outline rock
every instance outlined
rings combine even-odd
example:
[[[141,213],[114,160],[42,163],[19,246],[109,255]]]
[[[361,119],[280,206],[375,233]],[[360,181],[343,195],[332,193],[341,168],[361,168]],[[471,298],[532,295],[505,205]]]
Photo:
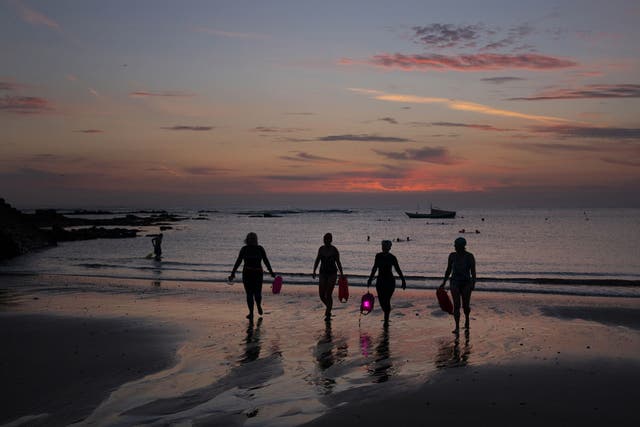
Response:
[[[56,244],[55,240],[48,234],[31,223],[28,216],[17,210],[0,198],[0,259],[6,259],[20,255],[32,250],[52,246]]]

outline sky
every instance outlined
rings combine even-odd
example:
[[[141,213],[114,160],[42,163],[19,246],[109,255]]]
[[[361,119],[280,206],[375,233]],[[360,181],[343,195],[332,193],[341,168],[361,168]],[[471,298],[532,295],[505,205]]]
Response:
[[[636,1],[402,1],[240,1],[72,1],[0,0],[0,195],[16,207],[136,206],[140,207],[307,206],[321,207],[394,206],[409,208],[432,203],[449,207],[495,206],[500,207],[640,207],[640,4]]]

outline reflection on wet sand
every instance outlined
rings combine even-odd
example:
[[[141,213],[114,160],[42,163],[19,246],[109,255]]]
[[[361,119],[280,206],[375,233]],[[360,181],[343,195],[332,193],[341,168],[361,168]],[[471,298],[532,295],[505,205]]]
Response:
[[[161,282],[160,277],[162,274],[162,263],[160,260],[154,259],[153,262],[153,266],[154,266],[153,270],[154,276],[159,276],[152,280],[152,286],[156,287],[160,287],[161,286]]]
[[[440,342],[440,347],[435,359],[435,366],[440,369],[466,366],[469,362],[469,355],[470,357],[472,347],[470,343],[470,335],[468,329],[464,331],[464,344],[461,350],[460,345],[460,335],[456,334],[454,340],[444,340]]]
[[[367,368],[368,373],[373,377],[373,382],[378,383],[387,382],[394,372],[393,365],[390,353],[389,338],[389,329],[386,324],[383,328],[374,351],[375,358],[373,363],[369,364]],[[362,353],[366,356],[368,355],[368,348],[371,344],[369,336],[365,334],[361,336]],[[363,346],[367,343],[367,347]]]
[[[348,355],[348,345],[344,337],[339,337],[334,343],[334,338],[332,334],[331,321],[325,322],[325,330],[317,342],[314,353],[315,359],[320,372],[314,382],[321,387],[323,394],[330,394],[335,386],[335,379],[325,372],[335,364],[345,359]]]
[[[244,341],[245,347],[243,357],[238,361],[242,364],[254,361],[258,359],[260,355],[261,347],[260,334],[260,330],[263,320],[261,316],[257,321],[257,323],[254,328],[254,323],[253,319],[249,320],[248,325],[246,331],[246,336]]]
[[[178,396],[156,399],[147,403],[127,410],[121,415],[142,416],[156,416],[175,417],[175,420],[185,421],[191,416],[185,413],[215,398],[225,392],[232,389],[245,390],[247,393],[237,392],[236,397],[251,401],[254,391],[268,385],[272,379],[283,375],[282,356],[279,350],[276,346],[273,353],[260,359],[261,345],[260,331],[263,318],[259,318],[255,326],[253,321],[249,321],[246,330],[246,335],[243,341],[244,347],[243,353],[237,364],[225,375],[221,377],[216,376],[211,384],[199,388],[187,390]],[[213,414],[205,425],[210,425],[219,414]],[[224,422],[215,425],[229,425]],[[175,424],[170,421],[165,424]]]

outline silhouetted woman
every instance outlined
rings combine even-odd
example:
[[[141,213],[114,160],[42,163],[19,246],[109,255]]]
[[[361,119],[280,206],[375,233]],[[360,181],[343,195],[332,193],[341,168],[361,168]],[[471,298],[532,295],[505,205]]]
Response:
[[[455,251],[449,254],[447,267],[441,288],[443,288],[448,278],[451,277],[450,288],[454,305],[454,312],[455,328],[452,332],[457,334],[459,330],[460,313],[461,299],[463,309],[465,316],[465,329],[469,329],[470,300],[471,294],[475,287],[476,276],[475,259],[472,253],[466,251],[466,239],[459,237],[454,242]]]
[[[162,255],[162,246],[163,234],[161,231],[159,234],[152,238],[151,242],[153,247],[154,255],[156,260],[160,260]]]
[[[343,277],[343,271],[340,259],[339,253],[336,247],[332,245],[332,234],[327,232],[324,236],[324,245],[319,248],[314,264],[312,276],[315,280],[317,266],[320,264],[319,277],[319,295],[326,308],[325,313],[325,320],[330,320],[332,307],[332,295],[337,279],[338,270]]]
[[[381,243],[382,251],[376,255],[373,267],[368,282],[369,286],[378,270],[378,276],[376,282],[376,288],[380,304],[384,313],[384,322],[386,326],[389,321],[389,316],[391,309],[390,301],[395,289],[395,278],[392,271],[394,267],[402,282],[402,290],[406,289],[406,282],[398,263],[397,259],[390,251],[392,244],[391,240],[383,240]]]
[[[255,232],[251,232],[246,235],[245,244],[241,249],[238,256],[229,278],[230,281],[235,278],[235,273],[241,263],[244,261],[242,273],[242,279],[246,294],[246,297],[249,313],[246,317],[253,320],[254,300],[259,314],[260,315],[264,314],[261,306],[262,296],[261,294],[263,281],[263,274],[262,263],[264,263],[272,277],[276,277],[275,276],[263,247],[258,244],[258,238]]]

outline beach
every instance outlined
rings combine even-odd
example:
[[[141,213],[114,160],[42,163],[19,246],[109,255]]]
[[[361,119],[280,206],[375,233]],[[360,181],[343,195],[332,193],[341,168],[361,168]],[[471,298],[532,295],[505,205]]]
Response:
[[[392,300],[391,324],[385,329],[378,304],[368,316],[359,315],[359,300],[366,288],[352,286],[350,299],[345,305],[335,301],[333,320],[323,322],[324,311],[313,286],[285,284],[281,294],[273,295],[266,283],[263,291],[265,314],[252,322],[247,319],[242,283],[228,284],[45,275],[3,275],[0,318],[3,344],[2,361],[3,407],[0,423],[11,425],[241,425],[253,426],[339,425],[423,425],[437,420],[448,424],[513,425],[631,425],[635,417],[636,386],[640,377],[640,301],[636,298],[479,292],[473,294],[471,330],[452,335],[453,319],[438,308],[433,289],[397,289]]]

